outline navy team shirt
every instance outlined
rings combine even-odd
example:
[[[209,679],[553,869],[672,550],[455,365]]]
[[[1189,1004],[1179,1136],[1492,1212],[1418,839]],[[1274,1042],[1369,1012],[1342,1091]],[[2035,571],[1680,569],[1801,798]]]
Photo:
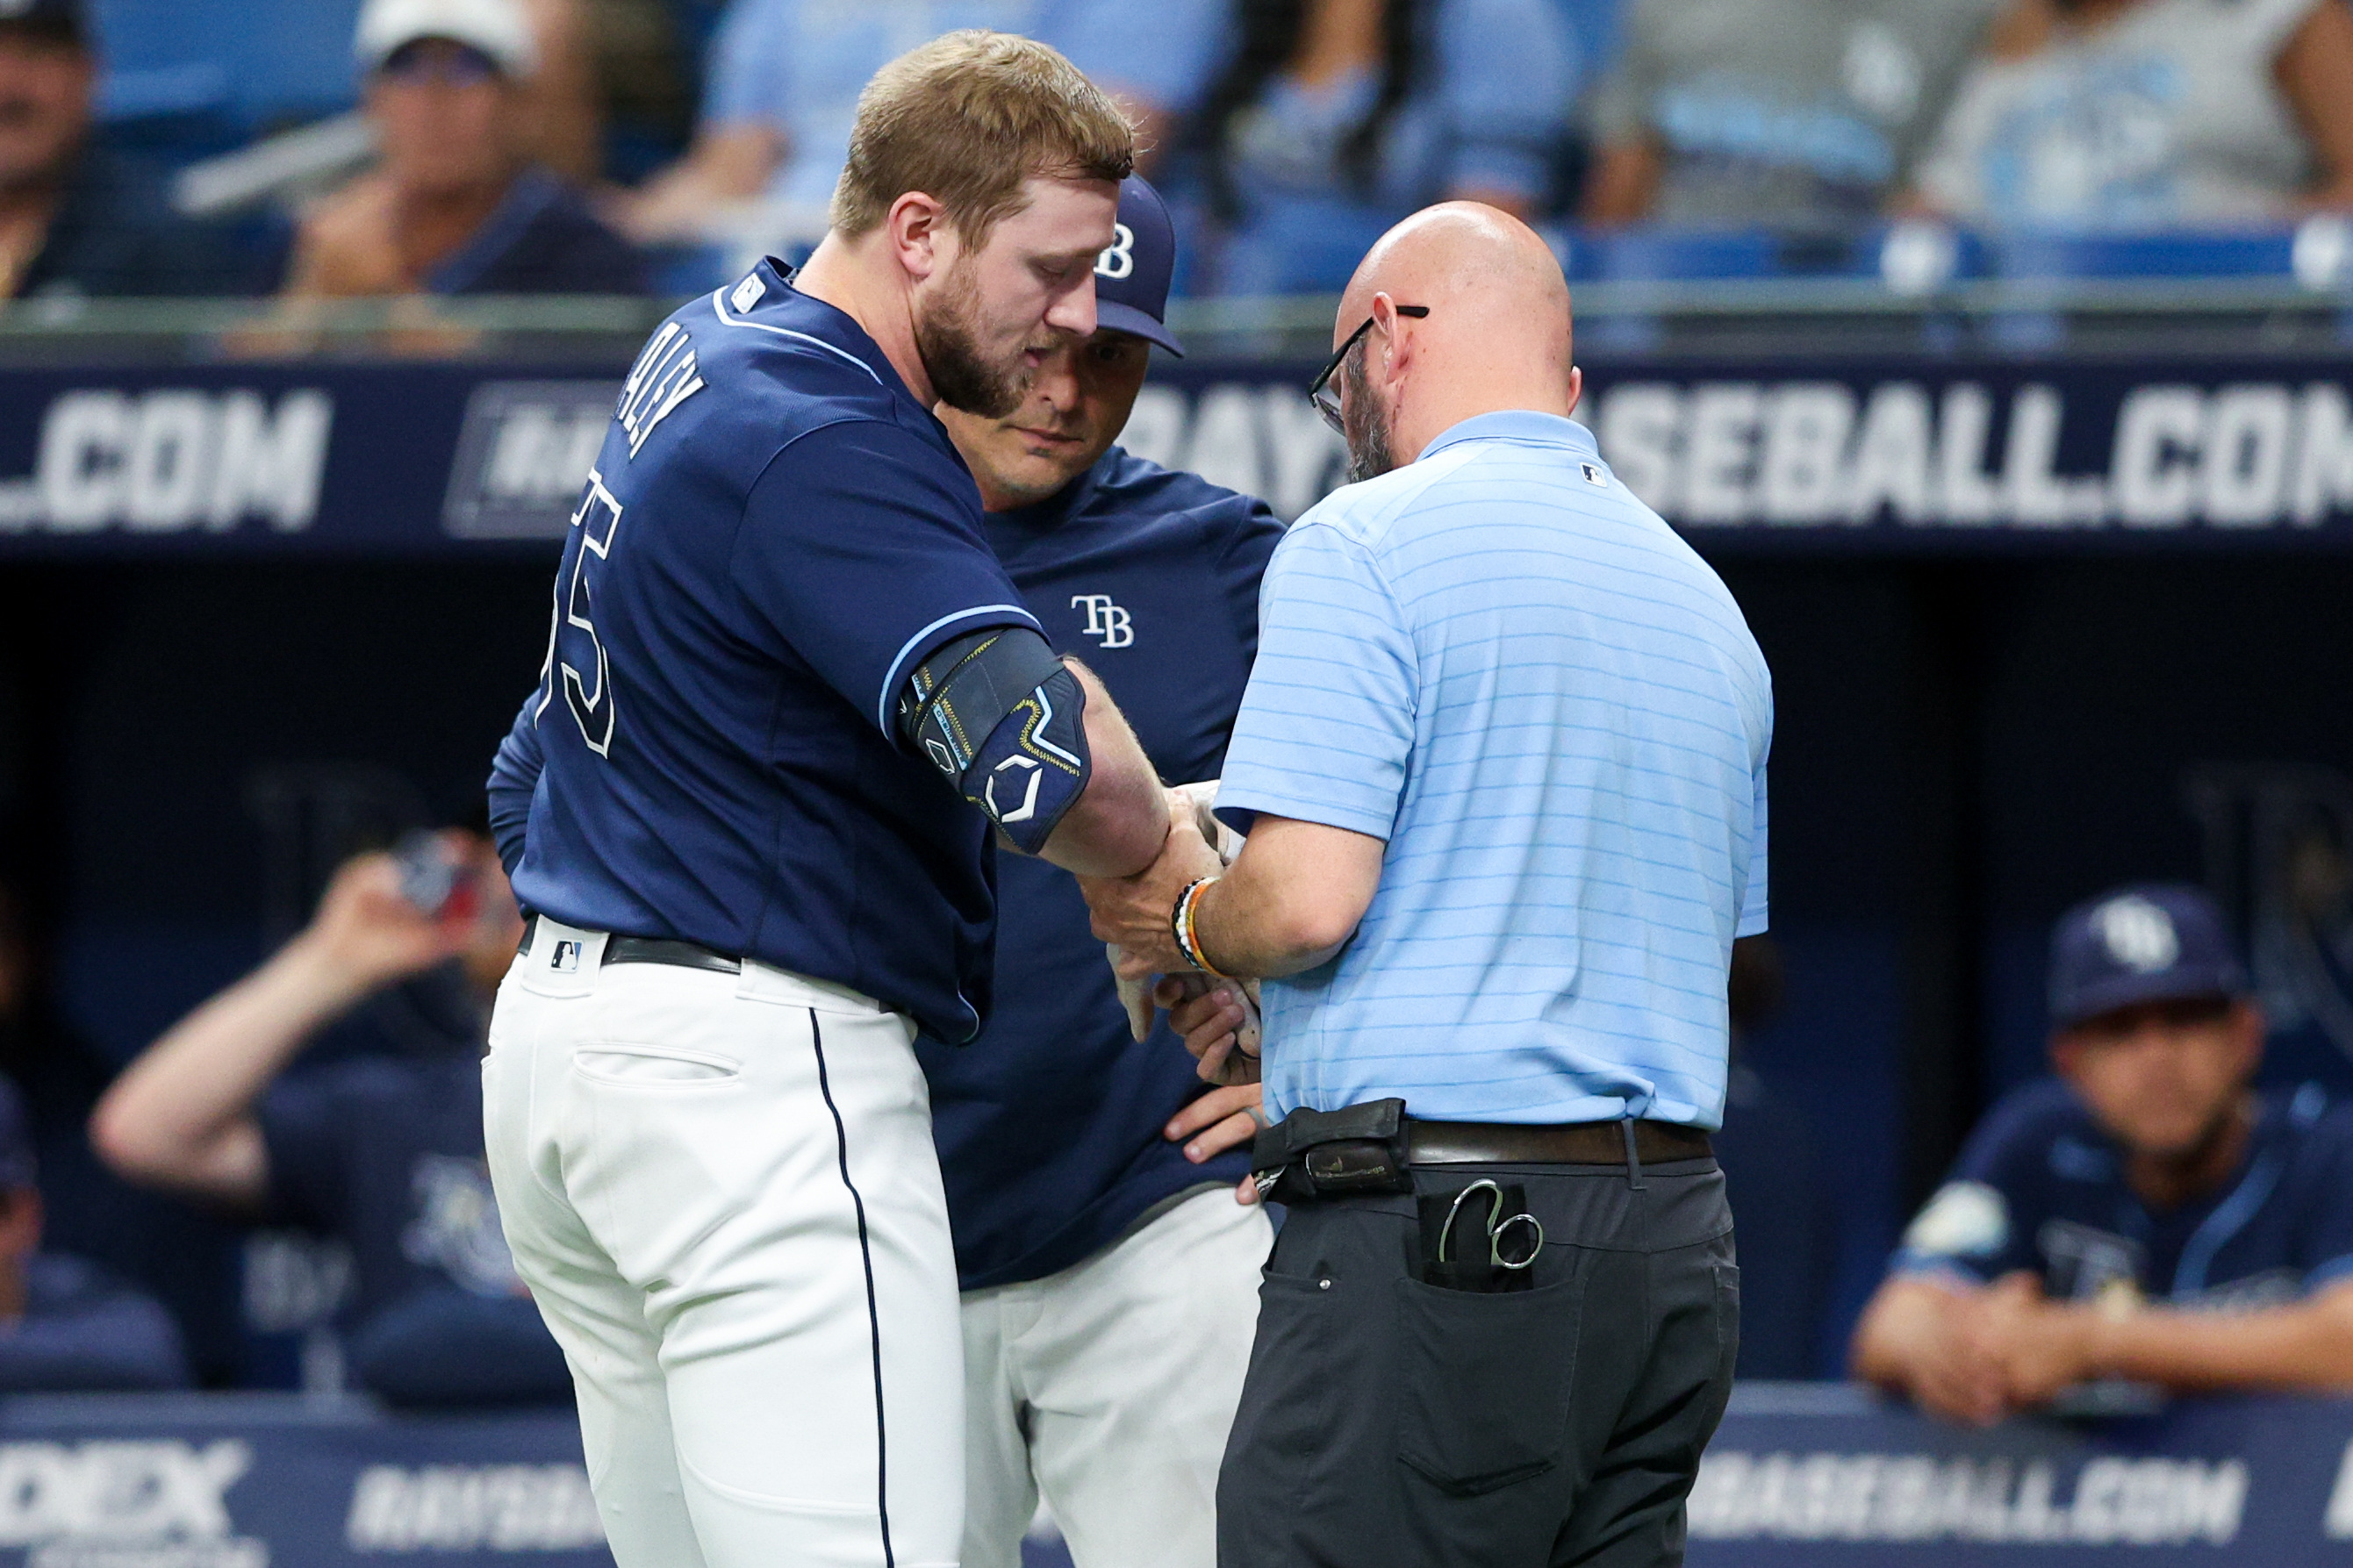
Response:
[[[259,1107],[269,1173],[263,1219],[343,1239],[353,1253],[352,1294],[341,1320],[361,1384],[388,1396],[427,1384],[517,1400],[559,1401],[568,1396],[569,1378],[561,1355],[516,1274],[498,1215],[484,1156],[479,1030],[468,1049],[430,1056],[364,1057],[300,1068],[274,1084]]]
[[[2233,1310],[2284,1304],[2353,1275],[2353,1108],[2333,1108],[2318,1085],[2263,1098],[2243,1165],[2220,1190],[2168,1213],[2149,1210],[2125,1183],[2122,1153],[2063,1084],[2048,1080],[2015,1091],[1996,1107],[1973,1135],[1949,1179],[1913,1222],[1894,1266],[1899,1274],[1953,1273],[1979,1283],[2021,1269],[2039,1275],[2052,1299],[2088,1300],[2120,1289],[2176,1308]]]
[[[913,667],[948,640],[989,626],[1037,625],[983,538],[978,491],[942,424],[913,397],[878,346],[849,316],[791,288],[788,270],[773,261],[672,315],[633,368],[566,544],[557,580],[550,662],[492,775],[493,824],[523,906],[576,927],[685,941],[857,989],[951,1041],[972,1037],[987,1008],[995,899],[988,825],[936,771],[899,744],[892,711]]]
[[[1145,1044],[1134,1042],[1075,880],[1044,862],[1009,855],[1000,859],[994,1015],[979,1038],[958,1049],[928,1037],[917,1045],[927,1076],[963,1289],[973,1289],[1041,1278],[1084,1260],[1160,1201],[1209,1182],[1235,1183],[1249,1171],[1246,1149],[1196,1166],[1161,1135],[1166,1121],[1204,1089],[1181,1042],[1163,1023]],[[1263,503],[1114,449],[1050,501],[985,517],[986,534],[1057,650],[1078,656],[1103,678],[1163,779],[1180,784],[1217,777],[1256,650],[1258,584],[1282,528]]]

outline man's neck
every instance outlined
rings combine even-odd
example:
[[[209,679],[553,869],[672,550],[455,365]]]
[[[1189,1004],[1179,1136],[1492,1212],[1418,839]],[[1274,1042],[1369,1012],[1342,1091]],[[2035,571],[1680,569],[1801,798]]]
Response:
[[[1435,442],[1463,422],[1490,414],[1514,412],[1535,413],[1567,418],[1574,407],[1565,393],[1540,388],[1528,390],[1517,397],[1490,394],[1436,397],[1421,406],[1408,409],[1408,418],[1400,418],[1391,437],[1400,461],[1416,461]]]
[[[2147,1206],[2156,1210],[2170,1210],[2221,1188],[2236,1173],[2244,1160],[2256,1119],[2254,1097],[2242,1095],[2196,1145],[2179,1155],[2163,1156],[2132,1153],[2127,1158],[2126,1169],[2127,1184]]]
[[[794,279],[794,289],[843,311],[874,341],[919,405],[929,409],[938,401],[918,348],[910,300],[896,277],[882,273],[890,259],[881,248],[888,242],[888,229],[879,228],[853,241],[830,232]]]

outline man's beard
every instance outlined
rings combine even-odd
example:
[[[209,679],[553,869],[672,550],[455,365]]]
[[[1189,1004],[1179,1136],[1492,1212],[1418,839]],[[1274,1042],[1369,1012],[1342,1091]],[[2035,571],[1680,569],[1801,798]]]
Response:
[[[935,309],[918,312],[914,325],[917,349],[938,399],[948,406],[986,418],[1002,419],[1016,412],[1026,397],[1035,373],[1018,357],[1009,365],[992,365],[981,353],[974,326],[979,312],[977,284],[967,263],[960,260],[952,268]]]
[[[1352,484],[1377,478],[1393,470],[1396,466],[1390,447],[1388,422],[1376,404],[1361,368],[1362,355],[1352,355],[1343,374],[1347,377],[1346,407],[1351,416],[1345,419],[1347,428],[1345,437],[1350,461],[1345,481]]]

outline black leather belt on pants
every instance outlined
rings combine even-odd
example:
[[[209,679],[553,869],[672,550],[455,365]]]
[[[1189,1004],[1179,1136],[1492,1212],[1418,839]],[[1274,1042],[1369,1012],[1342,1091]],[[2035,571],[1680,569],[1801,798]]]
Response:
[[[1407,1163],[1415,1166],[1498,1163],[1567,1163],[1623,1165],[1628,1158],[1625,1123],[1616,1121],[1554,1125],[1525,1125],[1428,1121],[1408,1118],[1404,1124]],[[1706,1131],[1679,1124],[1646,1120],[1634,1121],[1633,1149],[1638,1159],[1645,1164],[1712,1157],[1712,1142]]]
[[[603,964],[654,963],[722,973],[741,974],[744,966],[743,960],[684,940],[612,935],[607,941],[602,961]],[[539,916],[527,916],[520,952],[529,952],[538,931]]]

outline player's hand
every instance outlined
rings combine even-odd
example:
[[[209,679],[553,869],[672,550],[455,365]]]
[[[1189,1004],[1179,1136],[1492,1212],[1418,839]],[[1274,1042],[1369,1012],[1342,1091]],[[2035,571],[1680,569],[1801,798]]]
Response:
[[[2097,1325],[2094,1313],[2086,1308],[2048,1302],[2035,1276],[2022,1271],[2002,1277],[1986,1293],[1986,1310],[1974,1330],[1983,1353],[2000,1369],[2004,1396],[2013,1407],[2031,1408],[2046,1405],[2064,1390],[2094,1376],[2091,1341]]]
[[[1913,1400],[1929,1414],[1959,1425],[1980,1427],[1993,1426],[2010,1414],[2001,1365],[1988,1342],[1985,1328],[1990,1314],[1989,1291],[1972,1290],[1968,1292],[1944,1291],[1933,1329],[1916,1338],[1906,1362],[1904,1383]]]
[[[1195,879],[1219,875],[1224,865],[1215,849],[1203,837],[1194,805],[1171,791],[1171,829],[1158,858],[1143,872],[1123,879],[1078,879],[1091,911],[1096,939],[1121,948],[1144,973],[1175,973],[1191,969],[1189,962],[1176,946],[1170,921],[1177,896]]]
[[[473,935],[472,920],[437,921],[421,911],[403,895],[399,870],[392,855],[364,854],[345,864],[334,876],[310,926],[296,940],[303,955],[355,992],[364,992],[427,969],[460,953]]]
[[[1264,1126],[1261,1087],[1254,1083],[1213,1089],[1188,1103],[1168,1124],[1163,1135],[1170,1142],[1187,1141],[1183,1152],[1187,1159],[1198,1164],[1235,1147],[1249,1145]],[[1236,1200],[1245,1205],[1257,1204],[1260,1195],[1255,1181],[1246,1177],[1237,1186]]]
[[[1253,983],[1222,980],[1194,973],[1163,978],[1155,988],[1154,1000],[1169,1010],[1169,1021],[1197,1060],[1198,1076],[1208,1082],[1222,1085],[1254,1084],[1260,1077],[1261,1027]]]

